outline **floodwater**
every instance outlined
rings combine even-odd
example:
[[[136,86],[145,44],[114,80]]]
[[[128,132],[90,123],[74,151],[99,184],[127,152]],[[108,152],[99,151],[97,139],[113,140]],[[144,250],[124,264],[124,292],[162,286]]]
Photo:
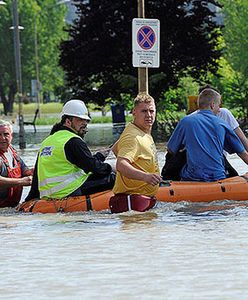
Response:
[[[141,299],[201,300],[216,299],[248,299],[248,233],[248,203],[228,202],[222,201],[209,204],[196,203],[192,204],[184,202],[175,204],[160,203],[157,207],[146,213],[131,212],[111,215],[108,211],[98,212],[88,212],[69,214],[29,214],[17,213],[12,209],[0,209],[0,299],[111,299],[118,300]],[[30,146],[21,154],[28,165],[33,165],[37,151],[37,145]],[[247,171],[247,166],[234,155],[229,157],[230,161],[242,175]],[[164,161],[163,146],[158,144],[160,168]],[[114,164],[114,157],[110,156],[109,163]]]
[[[118,137],[118,133],[124,129],[123,125],[113,127],[112,124],[101,124],[99,127],[99,124],[88,124],[88,128],[89,132],[86,134],[85,139],[88,145],[96,146],[97,145],[109,145],[113,143]],[[44,138],[48,136],[52,126],[50,125],[46,125],[44,126],[39,126],[35,135],[34,132],[33,126],[25,126],[25,139],[27,146],[33,148],[33,147],[37,148],[37,144],[39,144]],[[18,144],[19,129],[16,123],[13,128],[14,132],[14,141]]]

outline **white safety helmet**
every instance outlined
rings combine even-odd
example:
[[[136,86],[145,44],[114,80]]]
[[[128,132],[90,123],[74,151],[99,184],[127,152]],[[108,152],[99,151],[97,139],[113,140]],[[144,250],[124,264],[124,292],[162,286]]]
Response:
[[[61,116],[65,115],[72,116],[87,120],[91,120],[89,116],[87,108],[84,102],[80,100],[75,99],[71,99],[73,100],[68,101],[63,107],[62,111]]]

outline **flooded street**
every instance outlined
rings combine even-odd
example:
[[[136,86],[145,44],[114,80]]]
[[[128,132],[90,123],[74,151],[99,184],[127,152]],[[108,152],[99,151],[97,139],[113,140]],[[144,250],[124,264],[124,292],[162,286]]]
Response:
[[[168,203],[160,203],[153,209],[145,214],[132,212],[111,215],[108,211],[67,214],[27,214],[17,213],[12,209],[0,209],[0,240],[1,244],[0,271],[0,299],[7,299],[106,299],[122,300],[133,299],[169,299],[174,300],[215,299],[247,299],[248,291],[248,241],[247,237],[248,219],[248,203],[242,203],[222,201],[208,204],[198,203],[192,204],[184,202],[174,204]],[[29,146],[21,154],[28,166],[33,166],[38,148],[38,144]],[[228,158],[241,175],[248,171],[247,167],[235,154]],[[158,158],[161,168],[164,162],[164,146],[159,144]],[[112,164],[116,163],[112,154],[108,160]],[[29,191],[26,187],[24,195]],[[92,146],[93,151],[98,147]]]

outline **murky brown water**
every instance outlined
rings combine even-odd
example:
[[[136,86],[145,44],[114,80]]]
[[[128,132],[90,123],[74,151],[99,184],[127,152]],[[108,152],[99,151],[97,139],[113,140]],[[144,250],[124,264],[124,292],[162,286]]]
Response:
[[[6,208],[0,211],[0,299],[114,299],[118,300],[137,299],[169,299],[173,300],[214,299],[247,299],[248,263],[248,241],[247,237],[248,219],[248,210],[247,203],[235,203],[222,201],[221,203],[207,204],[194,204],[184,203],[172,204],[161,203],[148,213],[137,213],[133,212],[111,215],[108,211],[70,214],[20,214]],[[22,153],[25,160],[30,166],[35,162],[36,150],[29,148]],[[247,166],[234,155],[230,159],[241,175],[247,171]],[[164,155],[160,144],[159,156],[160,166],[163,165]],[[113,155],[109,161],[114,164]]]

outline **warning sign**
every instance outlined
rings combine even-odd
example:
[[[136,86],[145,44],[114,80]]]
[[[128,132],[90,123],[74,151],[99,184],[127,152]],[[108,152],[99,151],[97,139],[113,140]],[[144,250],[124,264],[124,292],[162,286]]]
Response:
[[[134,18],[132,24],[132,35],[133,67],[159,67],[159,45],[160,25],[159,20],[155,19]]]

